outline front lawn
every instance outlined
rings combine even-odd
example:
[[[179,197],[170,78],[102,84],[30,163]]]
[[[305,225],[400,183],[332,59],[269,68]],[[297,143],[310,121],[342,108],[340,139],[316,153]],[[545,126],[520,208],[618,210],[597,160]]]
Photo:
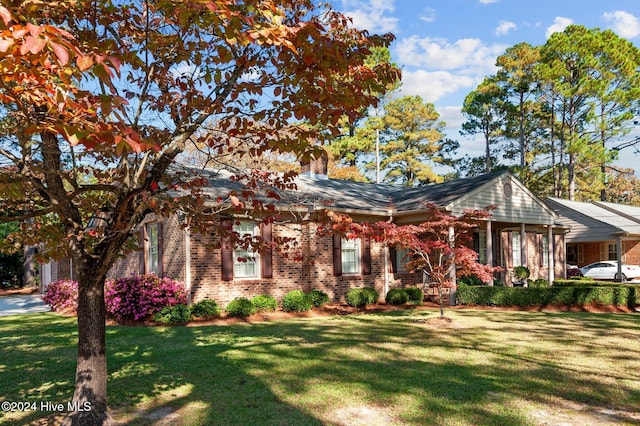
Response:
[[[557,313],[462,310],[447,310],[451,323],[439,321],[436,309],[228,325],[191,327],[137,327],[109,326],[106,333],[109,352],[109,403],[115,419],[130,424],[225,425],[449,425],[640,424],[640,317],[636,314]],[[0,317],[0,401],[67,403],[72,398],[75,363],[75,319],[52,314]],[[52,414],[40,410],[0,414],[0,423],[29,424]]]

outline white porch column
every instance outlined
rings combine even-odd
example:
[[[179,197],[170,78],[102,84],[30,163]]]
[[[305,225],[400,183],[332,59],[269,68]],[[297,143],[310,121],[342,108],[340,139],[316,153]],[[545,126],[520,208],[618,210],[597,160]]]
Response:
[[[523,222],[520,226],[520,243],[521,261],[521,265],[525,267],[527,267],[528,260],[527,257],[527,245],[526,230],[526,226]]]
[[[486,248],[485,246],[486,254],[486,264],[492,267],[494,263],[493,256],[493,251],[492,228],[492,224],[491,220],[487,220],[486,225]],[[493,286],[493,280],[486,284],[489,286]]]
[[[552,286],[555,278],[555,243],[553,235],[553,229],[551,225],[547,227],[548,251],[548,281],[550,286]]]

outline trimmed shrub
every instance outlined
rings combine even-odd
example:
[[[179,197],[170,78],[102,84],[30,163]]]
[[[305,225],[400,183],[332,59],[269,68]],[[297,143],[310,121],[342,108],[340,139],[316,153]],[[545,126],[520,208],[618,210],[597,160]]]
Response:
[[[196,303],[191,306],[191,312],[194,317],[201,318],[210,318],[219,316],[221,312],[221,309],[215,301],[209,299],[205,299]]]
[[[256,308],[257,312],[271,312],[276,311],[277,307],[277,302],[275,298],[269,295],[257,295],[252,298],[251,301]]]
[[[346,301],[348,305],[354,307],[358,308],[366,306],[367,302],[367,296],[363,292],[361,288],[352,288],[347,291],[346,297]]]
[[[404,289],[408,296],[408,301],[415,304],[419,305],[422,304],[422,303],[424,299],[424,295],[423,291],[419,288],[415,287],[409,287]]]
[[[483,287],[459,287],[456,293],[456,303],[463,305],[502,306],[518,306],[522,307],[535,306],[560,305],[581,306],[593,304],[598,305],[608,305],[634,307],[637,300],[637,288],[630,286],[607,286],[595,287],[577,286],[571,287],[555,286],[546,288]]]
[[[225,310],[229,316],[234,317],[238,317],[242,318],[247,317],[256,313],[257,311],[255,305],[248,299],[244,297],[239,297],[234,299],[227,305]]]
[[[166,278],[160,278],[153,274],[146,275],[134,275],[125,278],[111,279],[105,281],[105,301],[108,314],[119,320],[129,319],[134,320],[140,320],[158,312],[164,307],[187,303],[187,295],[182,283]]]
[[[535,280],[529,280],[528,283],[528,287],[537,288],[548,288],[549,284],[548,280],[544,279],[537,279]]]
[[[366,305],[370,305],[375,304],[378,302],[379,294],[373,287],[365,287],[361,289],[361,291],[365,298],[366,304]]]
[[[385,297],[386,303],[390,305],[400,305],[405,303],[410,299],[405,289],[397,288],[391,288],[387,293]]]
[[[304,312],[308,311],[312,309],[313,305],[312,299],[310,295],[305,293],[301,290],[292,290],[284,296],[282,304],[283,311],[288,312]]]
[[[566,279],[560,279],[554,280],[554,287],[585,287],[583,286],[592,287],[603,287],[620,286],[620,282],[610,281],[597,281],[589,277],[581,277],[577,278]]]
[[[51,306],[52,311],[57,312],[77,312],[78,296],[78,282],[71,280],[59,280],[50,283],[47,287],[45,293],[42,298],[45,303]]]
[[[460,277],[457,281],[457,285],[460,286],[480,286],[485,284],[476,276],[474,275],[470,275],[468,276],[464,276]]]
[[[154,321],[163,324],[171,324],[176,325],[185,324],[191,320],[192,316],[191,309],[190,311],[189,307],[183,304],[179,304],[171,306],[167,306],[163,308],[158,312],[154,316]]]
[[[318,290],[313,290],[309,293],[309,297],[311,298],[312,303],[314,307],[320,307],[329,302],[329,297],[325,292]]]

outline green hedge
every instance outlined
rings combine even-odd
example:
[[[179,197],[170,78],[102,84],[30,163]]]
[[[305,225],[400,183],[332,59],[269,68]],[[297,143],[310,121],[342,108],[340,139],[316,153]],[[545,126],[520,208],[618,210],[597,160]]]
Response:
[[[578,279],[560,279],[554,280],[554,287],[583,287],[585,286],[590,287],[602,287],[621,286],[621,282],[609,281],[597,281],[590,278],[582,278]]]
[[[635,307],[639,295],[638,286],[575,286],[571,287],[565,286],[556,286],[548,288],[480,287],[458,287],[456,294],[456,303],[461,305],[500,306],[516,306],[525,307],[530,306],[567,305],[580,306],[594,304]]]

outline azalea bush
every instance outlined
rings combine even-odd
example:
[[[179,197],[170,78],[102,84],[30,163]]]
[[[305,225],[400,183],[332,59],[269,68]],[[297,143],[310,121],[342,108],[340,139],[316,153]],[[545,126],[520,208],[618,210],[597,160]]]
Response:
[[[124,278],[110,279],[105,282],[105,301],[108,314],[119,320],[131,319],[139,320],[159,312],[162,308],[179,304],[187,305],[187,295],[183,284],[168,278],[160,278],[153,274],[147,275],[134,275]]]
[[[52,310],[55,312],[77,312],[78,290],[78,282],[71,280],[59,280],[50,283],[47,287],[45,293],[42,298],[45,303],[51,306]]]

